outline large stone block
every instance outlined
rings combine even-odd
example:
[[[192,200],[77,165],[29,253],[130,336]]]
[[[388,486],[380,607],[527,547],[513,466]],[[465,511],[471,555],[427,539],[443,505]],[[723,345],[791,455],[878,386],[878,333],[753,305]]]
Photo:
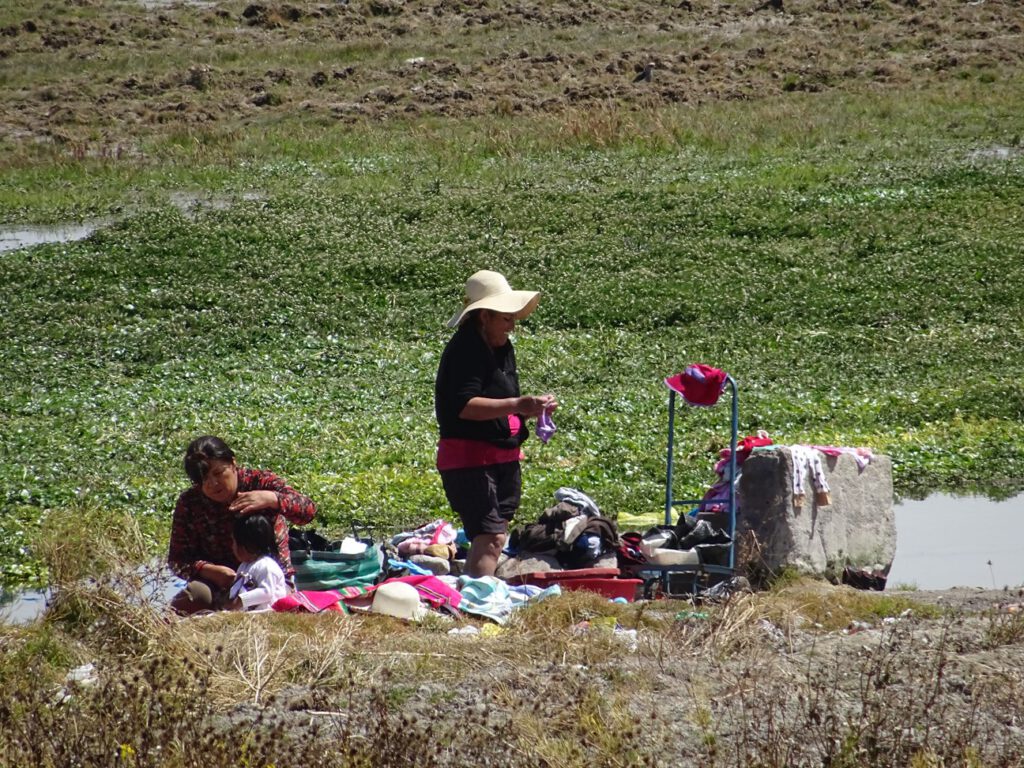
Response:
[[[888,456],[876,455],[863,470],[848,453],[833,457],[821,455],[822,466],[830,491],[830,503],[819,504],[809,471],[803,479],[805,495],[800,505],[794,497],[794,458],[788,446],[756,450],[743,464],[739,487],[738,538],[743,543],[738,551],[744,565],[767,568],[771,573],[788,566],[804,573],[839,581],[845,568],[879,571],[887,574],[895,555],[896,537],[891,462]]]

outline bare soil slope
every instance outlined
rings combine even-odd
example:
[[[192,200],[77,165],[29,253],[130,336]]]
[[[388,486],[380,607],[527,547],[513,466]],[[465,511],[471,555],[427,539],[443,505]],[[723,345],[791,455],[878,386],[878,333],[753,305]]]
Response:
[[[135,138],[172,129],[206,130],[298,116],[341,122],[428,117],[499,116],[627,109],[655,111],[669,105],[768,97],[787,92],[918,88],[930,83],[966,81],[979,87],[1013,78],[1024,58],[1023,11],[1014,0],[786,0],[777,7],[757,0],[645,2],[578,0],[499,3],[486,0],[355,0],[329,3],[219,2],[164,4],[81,0],[68,10],[28,5],[0,13],[0,54],[6,74],[0,85],[0,124],[10,137],[131,144]],[[647,63],[654,64],[650,81],[633,82]]]

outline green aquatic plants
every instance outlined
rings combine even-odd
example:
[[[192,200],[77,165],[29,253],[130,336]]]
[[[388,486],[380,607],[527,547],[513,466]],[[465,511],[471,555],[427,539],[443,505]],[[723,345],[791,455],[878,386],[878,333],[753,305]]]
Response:
[[[136,518],[149,552],[159,552],[183,478],[178,468],[182,447],[198,433],[223,433],[249,462],[273,468],[320,503],[319,526],[339,531],[360,520],[385,531],[448,513],[433,462],[432,381],[448,318],[467,274],[486,266],[545,291],[540,310],[517,331],[524,385],[560,396],[559,435],[547,446],[527,445],[524,515],[540,513],[560,485],[579,486],[611,514],[657,514],[664,471],[665,393],[660,379],[697,360],[728,370],[740,384],[742,432],[767,429],[777,441],[861,444],[892,455],[897,493],[919,495],[936,488],[1018,492],[1024,459],[1020,300],[1024,292],[1018,211],[1021,188],[1019,60],[1003,6],[936,8],[925,25],[907,4],[879,3],[854,11],[806,4],[768,35],[747,12],[720,2],[659,9],[629,3],[572,11],[542,4],[525,16],[511,8],[436,4],[274,9],[233,1],[215,9],[28,2],[0,9],[4,54],[14,64],[0,81],[11,130],[0,141],[0,221],[12,226],[103,217],[104,225],[84,240],[5,251],[0,320],[10,340],[0,351],[0,583],[46,579],[34,546],[48,513],[84,505]],[[720,411],[685,410],[676,467],[681,490],[698,496],[709,483],[728,420]],[[658,62],[650,87],[639,91],[629,81],[639,56]],[[952,49],[925,66],[906,52],[931,50],[936,36]],[[822,59],[807,44],[834,52],[835,65],[805,72],[805,61]],[[821,91],[786,91],[786,72]],[[979,71],[995,79],[977,88]]]
[[[1011,482],[1020,475],[1019,327],[1010,322],[1024,281],[1006,206],[1019,187],[1019,160],[981,164],[952,142],[879,163],[863,148],[815,174],[783,173],[789,163],[810,161],[795,150],[754,158],[686,150],[679,153],[628,148],[607,151],[523,153],[501,163],[433,164],[428,175],[444,185],[439,197],[419,164],[371,156],[356,174],[327,163],[252,162],[244,173],[262,196],[187,219],[173,206],[141,209],[84,241],[10,252],[1,313],[17,340],[5,348],[4,451],[15,459],[4,464],[3,567],[7,580],[24,579],[35,530],[44,514],[80,504],[134,517],[151,542],[163,538],[175,496],[184,486],[179,453],[195,433],[223,433],[250,462],[272,467],[321,503],[320,526],[338,530],[359,519],[385,530],[446,513],[443,495],[433,471],[432,379],[445,336],[442,326],[467,272],[484,262],[544,287],[542,307],[517,333],[525,383],[560,395],[559,435],[550,445],[528,444],[525,510],[541,511],[561,484],[581,487],[610,514],[657,512],[662,494],[666,395],[660,379],[695,359],[720,365],[740,381],[741,430],[767,429],[777,441],[866,445],[892,455],[898,492]],[[711,467],[728,436],[724,410],[684,410],[677,469],[681,485],[698,495],[713,478]]]

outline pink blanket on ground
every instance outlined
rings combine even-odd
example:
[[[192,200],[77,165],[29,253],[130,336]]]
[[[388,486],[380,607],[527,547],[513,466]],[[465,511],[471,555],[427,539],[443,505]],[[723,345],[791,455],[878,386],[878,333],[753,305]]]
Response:
[[[350,599],[367,594],[367,589],[359,587],[349,587],[338,590],[328,590],[324,591],[304,590],[294,592],[276,601],[272,607],[274,611],[283,612],[304,612],[317,613],[327,610],[344,612],[342,605],[343,600]]]

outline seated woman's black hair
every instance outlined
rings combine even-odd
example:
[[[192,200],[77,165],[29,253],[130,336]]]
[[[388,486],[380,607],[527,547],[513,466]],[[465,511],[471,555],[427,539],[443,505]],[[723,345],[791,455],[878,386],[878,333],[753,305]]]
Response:
[[[233,535],[236,543],[249,552],[259,556],[267,555],[276,558],[278,551],[274,528],[269,518],[261,514],[251,514],[251,515],[236,517],[233,526]]]
[[[197,438],[191,442],[187,448],[184,463],[184,468],[187,475],[195,485],[201,485],[205,479],[209,469],[209,460],[215,460],[232,461],[236,457],[230,447],[221,438],[210,435],[206,435]]]

